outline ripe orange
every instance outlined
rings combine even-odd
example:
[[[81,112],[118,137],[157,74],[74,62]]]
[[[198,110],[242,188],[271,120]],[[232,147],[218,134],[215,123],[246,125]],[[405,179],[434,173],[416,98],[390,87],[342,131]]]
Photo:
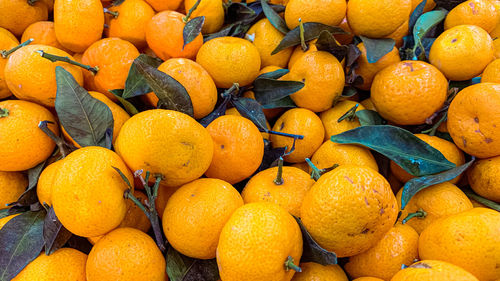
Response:
[[[373,277],[361,277],[359,278],[353,279],[353,281],[384,281],[384,280],[379,278]]]
[[[160,184],[158,191],[158,196],[156,200],[156,204],[155,204],[157,212],[160,218],[162,218],[167,203],[172,194],[180,187],[169,187],[165,185],[164,181],[161,181]],[[136,184],[136,187],[138,188],[141,186]]]
[[[20,196],[25,190],[28,184],[28,180],[24,174],[17,172],[4,172],[0,171],[0,210],[8,208],[7,204],[17,201]]]
[[[207,34],[214,33],[220,30],[223,25],[225,16],[224,9],[222,1],[216,0],[202,0],[198,6],[193,12],[190,19],[201,16],[205,17],[204,23],[202,27],[202,33]],[[184,5],[185,11],[188,12],[195,4],[198,0],[185,0]]]
[[[475,162],[472,167],[468,171],[468,181],[471,187],[475,192],[484,197],[493,201],[500,202],[500,190],[499,186],[500,180],[500,156],[490,158],[486,159],[481,159]]]
[[[180,0],[171,0],[167,1],[161,0],[144,0],[148,3],[156,10],[154,11],[160,12],[166,10],[177,10],[182,2],[184,1]]]
[[[369,149],[361,146],[348,144],[340,144],[327,140],[318,148],[311,158],[311,162],[319,169],[323,169],[330,168],[336,164],[339,165],[343,165],[350,164],[368,167],[378,172],[378,166],[376,161]]]
[[[364,43],[359,43],[357,46],[361,52],[361,56],[357,59],[358,67],[354,71],[363,78],[363,84],[355,86],[364,90],[369,90],[372,84],[373,79],[378,72],[386,67],[401,61],[400,58],[398,49],[395,47],[388,53],[378,60],[377,62],[373,63],[368,62],[367,53]]]
[[[500,58],[495,60],[488,64],[488,65],[483,72],[481,82],[485,83],[487,82],[496,83],[500,83]]]
[[[292,281],[349,281],[345,273],[340,266],[336,264],[334,265],[330,265],[324,266],[320,264],[312,262],[308,262],[306,263],[301,263],[300,266],[303,272],[297,273],[293,276]]]
[[[462,25],[474,25],[482,28],[489,33],[495,28],[499,19],[500,14],[496,10],[494,4],[489,0],[469,0],[460,4],[451,10],[447,15],[444,24],[445,29],[449,29],[455,26]]]
[[[61,163],[63,161],[57,161],[50,164],[44,168],[38,180],[37,185],[36,192],[37,190],[37,196],[39,200],[40,204],[45,205],[43,204],[52,205],[51,195],[52,197],[52,187]]]
[[[297,46],[294,48],[292,53],[288,62],[288,69],[291,69],[297,60],[307,53],[311,53],[317,51],[317,48],[315,44],[317,42],[317,38],[306,43],[308,47],[308,48],[304,53],[304,51],[301,46]]]
[[[225,114],[228,115],[242,116],[239,112],[235,107],[234,107],[227,109]],[[263,139],[268,140],[269,140],[269,133],[261,132]],[[269,122],[266,119],[266,127],[267,129],[271,129]]]
[[[31,5],[27,1],[23,0],[0,0],[0,27],[7,29],[11,32],[16,36],[21,36],[25,29],[31,24],[38,21],[42,21],[47,20],[48,16],[48,9],[43,1],[38,1]]]
[[[404,37],[408,35],[409,31],[409,20],[407,20],[393,32],[390,34],[384,37],[385,38],[390,38],[394,40],[395,40],[395,44],[396,48],[401,48],[404,42]]]
[[[350,100],[346,100],[337,103],[331,108],[327,110],[320,113],[320,117],[322,122],[325,129],[324,141],[330,140],[330,137],[361,126],[357,117],[355,117],[351,120],[348,118],[346,118],[340,122],[338,121],[345,113],[358,104],[359,103]],[[359,104],[357,110],[360,111],[365,109],[363,105]]]
[[[436,4],[434,0],[427,0],[425,5],[424,8],[424,13],[432,10],[436,5]],[[412,12],[420,3],[424,0],[412,0]]]
[[[25,42],[30,39],[34,39],[31,44],[35,44],[51,46],[64,51],[72,55],[72,52],[61,45],[57,39],[55,33],[54,22],[50,21],[38,21],[28,26],[23,33],[21,38],[21,42]]]
[[[9,50],[17,46],[19,42],[15,36],[11,32],[6,29],[0,27],[0,50]],[[5,66],[9,58],[4,58],[0,56],[0,99],[6,98],[12,95],[12,94],[8,88],[4,76],[4,72]]]
[[[390,281],[408,281],[417,280],[440,281],[479,281],[476,277],[462,268],[447,262],[435,260],[423,260],[413,264],[407,268],[403,269],[396,274]]]
[[[338,26],[346,15],[347,4],[345,0],[326,0],[319,1],[297,0],[289,0],[286,6],[284,18],[289,29],[293,29],[299,26],[299,17],[303,23],[310,22],[317,22],[332,26]]]

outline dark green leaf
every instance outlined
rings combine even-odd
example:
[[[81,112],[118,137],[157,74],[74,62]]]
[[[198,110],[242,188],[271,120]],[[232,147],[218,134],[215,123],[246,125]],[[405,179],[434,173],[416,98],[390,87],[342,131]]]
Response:
[[[9,209],[0,209],[0,219],[1,219],[10,215],[12,214],[9,213]]]
[[[348,98],[352,97],[357,94],[357,89],[352,86],[345,86],[341,95],[342,98]]]
[[[284,34],[288,33],[289,30],[284,20],[275,10],[271,8],[267,2],[267,0],[260,0],[261,4],[263,11],[263,12],[272,25],[279,31]]]
[[[419,43],[431,29],[444,20],[447,14],[447,10],[439,9],[441,10],[436,10],[428,12],[420,16],[417,20],[413,28],[413,35],[416,46],[420,44]]]
[[[112,166],[112,167],[120,176],[125,183],[126,183],[129,188],[129,189],[133,190],[133,186],[132,188],[130,181],[128,179],[120,169],[116,167]]]
[[[314,240],[305,227],[302,223],[300,219],[294,216],[301,230],[303,239],[303,253],[301,259],[301,263],[306,262],[313,262],[318,263],[324,266],[329,265],[337,264],[337,257],[335,253],[327,251],[320,246]]]
[[[238,23],[243,22],[245,21],[248,25],[252,21],[256,19],[257,15],[254,10],[250,8],[246,5],[242,3],[238,3],[234,2],[228,7],[226,16],[227,18],[227,23]]]
[[[231,99],[230,96],[226,96],[223,100],[221,104],[213,111],[208,115],[200,120],[199,119],[199,123],[205,127],[207,127],[212,121],[221,116],[225,114],[227,107],[228,104]]]
[[[44,245],[43,236],[43,224],[45,216],[45,210],[37,212],[26,212],[17,216],[12,219],[0,229],[0,281],[8,281],[15,277],[25,266],[36,258],[42,250]]]
[[[455,164],[450,162],[437,150],[408,131],[398,127],[387,125],[372,125],[368,126],[362,126],[331,137],[332,141],[338,143],[353,143],[363,145],[380,153],[392,160],[406,171],[411,174],[418,177],[438,173],[455,167]]]
[[[255,99],[260,103],[264,105],[281,99],[290,95],[298,91],[304,87],[304,83],[299,81],[291,81],[279,80],[267,78],[257,78],[254,82],[254,86],[253,90],[255,94]]]
[[[183,48],[188,44],[194,40],[201,32],[205,19],[204,15],[199,17],[196,17],[188,21],[184,27],[183,32],[183,39],[184,41]]]
[[[277,79],[281,78],[283,76],[288,73],[289,73],[289,70],[287,69],[280,69],[270,72],[264,73],[258,76],[256,79],[262,78]]]
[[[332,34],[328,31],[326,30],[322,30],[315,44],[318,50],[330,52],[332,54],[339,60],[339,62],[343,60],[346,56],[348,54],[349,48],[348,46],[339,45]]]
[[[193,118],[193,108],[191,100],[185,88],[178,81],[145,62],[145,61],[136,59],[133,63],[139,72],[146,80],[153,91],[159,99],[158,108],[161,108],[179,111],[189,115]]]
[[[500,204],[480,196],[475,193],[469,188],[463,188],[462,190],[469,198],[474,200],[481,204],[482,204],[487,207],[497,211],[500,212]]]
[[[29,183],[27,188],[14,204],[11,206],[22,207],[26,207],[38,201],[38,200],[35,188],[37,184],[40,175],[47,161],[47,160],[28,170],[28,181]]]
[[[122,4],[125,0],[114,0],[112,4],[114,6],[118,6]]]
[[[215,259],[207,260],[202,260],[190,258],[183,255],[179,253],[171,247],[168,248],[166,257],[167,265],[166,271],[170,281],[216,281],[219,279],[219,275],[217,265]]]
[[[28,190],[33,188],[37,185],[39,177],[45,166],[46,162],[47,161],[45,161],[28,170],[28,179],[29,183],[28,186]]]
[[[412,31],[415,24],[418,18],[423,14],[424,8],[427,2],[427,0],[422,0],[417,6],[412,13],[410,17],[409,26],[409,30]]]
[[[71,237],[72,233],[67,230],[61,223],[58,219],[54,211],[53,207],[50,207],[45,218],[43,226],[43,236],[45,248],[45,254],[49,255],[53,253],[64,246]]]
[[[389,38],[383,39],[373,39],[362,36],[359,36],[362,40],[366,50],[367,54],[367,59],[369,63],[374,63],[394,49],[395,43],[394,39]]]
[[[348,46],[347,44],[348,50],[346,57],[346,67],[351,67],[357,60],[362,53],[361,52],[357,46],[353,44],[349,44]]]
[[[71,74],[62,67],[56,66],[57,94],[55,104],[55,108],[61,124],[74,141],[83,147],[88,146],[105,146],[105,133],[108,128],[113,128],[113,118],[112,113],[108,106],[102,102],[94,98],[83,88],[79,86]]]
[[[78,250],[88,255],[91,250],[93,246],[89,241],[87,238],[82,237],[74,235],[68,240],[67,244],[68,246],[69,247]]]
[[[437,184],[449,181],[455,178],[467,170],[468,167],[474,162],[475,158],[473,156],[472,160],[462,165],[438,174],[430,175],[411,179],[404,184],[402,193],[401,202],[401,209],[404,209],[412,197],[421,190],[427,187]]]
[[[147,81],[137,68],[137,65],[133,63],[130,68],[125,84],[125,88],[121,96],[125,99],[146,94],[152,91]],[[161,60],[151,57],[145,54],[141,54],[133,61],[141,61],[155,68],[157,68],[162,62]]]
[[[297,107],[293,101],[289,96],[287,96],[282,99],[274,101],[264,105],[263,106],[264,109],[283,108],[293,108]]]
[[[112,90],[108,91],[111,92],[118,100],[122,105],[125,110],[126,110],[128,114],[132,116],[138,113],[140,113],[139,112],[133,104],[127,100],[123,98],[122,99],[123,90],[121,89],[117,89],[116,90]]]
[[[383,125],[386,123],[384,119],[378,114],[378,112],[372,110],[368,110],[364,110],[356,111],[356,115],[361,125],[361,126],[372,125]]]
[[[251,120],[260,130],[264,132],[268,132],[268,130],[266,122],[266,118],[263,112],[263,108],[261,104],[259,104],[255,99],[241,97],[232,101],[234,106],[242,116]]]
[[[258,172],[269,168],[272,167],[273,163],[286,153],[286,147],[284,147],[272,148],[271,142],[266,140],[265,139],[264,146],[264,155],[260,166],[257,171]]]
[[[303,24],[304,30],[304,35],[305,41],[309,41],[318,38],[322,30],[326,30],[333,34],[346,34],[348,33],[339,27],[326,25],[321,23],[311,22],[307,22]],[[271,54],[273,55],[287,48],[295,46],[301,44],[300,36],[300,32],[299,27],[296,27],[285,35],[285,36],[277,47],[273,50]]]

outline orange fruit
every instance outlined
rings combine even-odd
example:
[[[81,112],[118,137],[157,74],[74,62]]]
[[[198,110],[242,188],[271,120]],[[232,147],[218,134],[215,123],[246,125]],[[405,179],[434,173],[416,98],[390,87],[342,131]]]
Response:
[[[258,202],[244,205],[236,210],[222,229],[216,255],[221,280],[266,280],[287,281],[291,279],[295,272],[294,270],[287,270],[285,266],[288,257],[292,258],[295,264],[299,264],[302,253],[302,237],[300,229],[296,221],[286,210],[275,204],[266,202]]]
[[[386,67],[401,61],[400,58],[398,49],[395,47],[388,53],[382,57],[375,63],[371,63],[368,61],[366,49],[363,43],[359,43],[357,46],[361,53],[357,60],[358,66],[354,71],[363,78],[363,84],[359,85],[356,85],[356,87],[364,90],[369,90],[372,84],[373,79],[378,72]]]
[[[117,37],[130,42],[135,45],[139,49],[144,47],[147,45],[146,38],[146,26],[149,21],[155,14],[154,10],[148,3],[143,0],[127,0],[117,6],[112,6],[108,9],[113,12],[117,12],[119,14],[116,18],[108,14],[106,16],[106,21],[109,27],[105,30],[107,37]]]
[[[449,29],[455,26],[462,25],[474,25],[482,28],[489,33],[495,28],[499,20],[500,15],[496,10],[495,6],[491,1],[487,0],[469,0],[460,4],[451,10],[447,15],[444,24],[445,29]]]
[[[419,235],[413,228],[407,225],[395,224],[377,244],[368,250],[355,256],[350,257],[348,262],[344,267],[347,272],[351,277],[355,278],[369,275],[380,278],[384,280],[390,280],[401,268],[401,264],[410,264],[416,259],[418,259],[418,243]]]
[[[232,87],[233,83],[237,83],[241,86],[246,86],[252,83],[258,75],[261,65],[260,53],[255,45],[244,39],[232,37],[219,37],[208,41],[201,47],[196,58],[196,62],[203,66],[214,80],[217,87],[222,88],[227,88]]]
[[[361,0],[349,0],[347,7],[347,19],[349,24],[355,35],[360,35],[372,38],[381,38],[392,33],[406,21],[409,19],[412,7],[412,0],[385,0],[381,1]]]
[[[58,131],[57,121],[50,111],[40,105],[25,101],[17,100],[6,100],[0,102],[0,130],[2,133],[0,136],[0,171],[20,171],[27,170],[46,160],[53,152],[55,145],[54,141],[41,130],[37,127],[41,121],[49,121],[54,123],[48,123],[48,128],[57,135]]]
[[[217,101],[217,89],[213,80],[205,69],[197,63],[189,59],[177,58],[173,58],[167,60],[158,67],[159,70],[169,75],[183,85],[190,97],[193,106],[194,116],[195,119],[200,119],[212,112]],[[148,103],[156,108],[158,101],[158,97],[153,93],[149,93],[144,96]]]
[[[345,80],[343,68],[339,61],[330,53],[322,51],[314,51],[316,52],[307,53],[300,57],[292,66],[289,73],[281,78],[283,80],[291,80],[304,82],[304,87],[290,96],[297,106],[305,108],[315,112],[320,112],[331,108],[335,99],[340,96],[343,90]]]
[[[376,109],[373,103],[371,98],[368,98],[360,102],[361,105],[365,107],[365,109],[369,110],[376,111]]]
[[[165,267],[166,265],[164,257],[151,237],[139,230],[131,228],[118,228],[107,234],[97,242],[89,253],[86,265],[86,275],[87,281],[106,280],[112,280],[123,281],[127,280],[146,281],[162,281],[167,280]]]
[[[302,170],[307,173],[309,173],[309,164],[308,166],[307,162],[302,162],[300,163],[294,163],[290,165],[293,167],[295,167]]]
[[[55,213],[61,222],[70,232],[83,237],[92,237],[102,235],[119,226],[125,216],[127,209],[124,192],[128,187],[117,171],[113,167],[120,169],[132,184],[134,178],[120,157],[113,151],[101,147],[89,146],[77,150],[71,153],[60,163],[52,185],[51,198]]]
[[[31,5],[27,1],[23,0],[0,0],[0,27],[7,29],[11,32],[16,36],[21,36],[25,29],[31,24],[38,21],[43,21],[48,19],[48,8],[43,1],[38,1]]]
[[[264,108],[263,111],[264,115],[265,115],[267,120],[271,120],[278,116],[282,114],[285,110],[284,108],[274,108],[268,109]],[[255,95],[253,91],[247,91],[243,93],[243,97],[255,99]],[[266,69],[268,67],[266,67],[261,70],[260,74],[262,74],[262,70]],[[271,128],[271,126],[267,126],[270,128]]]
[[[224,9],[222,1],[216,0],[202,0],[197,7],[190,16],[190,20],[196,17],[204,16],[205,20],[202,29],[202,33],[207,34],[214,33],[220,30],[223,25],[224,21]],[[184,7],[186,12],[190,10],[195,4],[198,0],[184,0]]]
[[[456,145],[465,152],[474,156],[481,158],[486,158],[500,155],[500,139],[496,139],[500,134],[499,120],[500,116],[500,97],[498,94],[500,90],[500,84],[488,83],[480,83],[467,87],[458,93],[451,103],[448,112],[448,120],[447,124],[448,130]]]
[[[443,261],[433,260],[423,260],[413,264],[407,268],[403,269],[396,274],[391,280],[392,281],[428,280],[429,281],[479,281],[476,277],[462,268],[452,264]]]
[[[180,0],[171,0],[167,1],[161,0],[144,0],[148,3],[156,10],[154,11],[160,12],[166,10],[177,10],[182,2],[184,1]]]
[[[317,38],[306,43],[308,47],[308,48],[304,53],[304,51],[301,46],[297,46],[294,48],[292,53],[288,62],[288,68],[291,69],[297,60],[307,53],[311,53],[317,51],[317,48],[315,44],[317,42]]]
[[[299,217],[300,215],[300,207],[306,193],[314,183],[309,174],[306,172],[298,168],[289,166],[282,166],[282,172],[281,179],[277,179],[278,167],[272,167],[262,171],[251,177],[251,178],[245,186],[242,192],[242,197],[245,203],[260,202],[271,202],[279,205],[285,209],[294,216]]]
[[[123,89],[131,66],[134,60],[139,56],[139,52],[133,44],[127,41],[117,38],[105,38],[94,43],[85,51],[82,57],[82,63],[94,67],[98,67],[98,71],[95,75],[89,71],[84,71],[85,82],[86,88],[95,91],[105,94],[110,100],[117,101],[117,98],[108,90]]]
[[[497,59],[488,64],[488,65],[483,72],[481,82],[485,83],[488,82],[496,83],[500,83],[500,59]]]
[[[0,27],[0,50],[4,50],[6,51],[10,50],[18,45],[19,43],[17,39],[11,32],[6,29]],[[0,99],[6,98],[12,95],[12,94],[8,88],[4,76],[4,72],[5,66],[9,58],[4,58],[0,55]]]
[[[39,177],[36,190],[39,201],[42,205],[46,204],[50,206],[53,204],[51,199],[52,193],[52,186],[56,177],[59,167],[62,161],[57,161],[50,164],[44,168]]]
[[[142,112],[133,116],[123,125],[115,142],[115,149],[132,171],[136,171],[140,169],[151,172],[151,174],[160,173],[165,177],[164,181],[166,186],[179,186],[196,179],[203,175],[208,168],[212,160],[214,144],[208,131],[192,118],[185,114],[176,111],[160,109],[155,109]]]
[[[379,278],[373,277],[361,277],[359,278],[353,279],[353,281],[384,281],[384,280]]]
[[[496,202],[500,202],[500,190],[499,186],[500,180],[500,156],[490,158],[486,159],[481,159],[475,162],[472,167],[468,171],[468,181],[472,189],[478,194],[488,199],[492,200]]]
[[[229,115],[219,117],[209,124],[206,128],[213,140],[213,159],[208,169],[205,174],[208,177],[221,179],[233,184],[237,183],[253,174],[258,168],[262,161],[264,150],[264,142],[258,128],[249,120],[241,116]]]
[[[28,186],[28,181],[25,175],[21,173],[17,172],[6,172],[0,171],[0,210],[9,208],[7,204],[17,201],[18,199]]]
[[[371,248],[388,232],[396,220],[398,211],[396,199],[387,180],[376,171],[368,167],[351,165],[342,165],[337,168],[322,175],[307,193],[302,204],[301,211],[302,222],[313,238],[324,249],[335,252],[338,257],[354,256]]]
[[[242,116],[239,112],[235,107],[234,107],[227,109],[225,114],[228,115]],[[269,140],[269,133],[261,132],[263,139],[268,140]],[[271,129],[269,122],[266,119],[266,127],[267,129]]]
[[[54,5],[54,24],[57,40],[66,48],[76,53],[85,51],[91,45],[102,37],[104,26],[104,19],[103,6],[99,0],[58,0]]]
[[[44,253],[41,254],[27,265],[19,274],[11,280],[16,281],[47,280],[60,281],[68,280],[81,281],[86,281],[85,272],[85,267],[87,259],[87,255],[77,250],[70,248],[62,248],[49,255],[49,256]]]
[[[482,73],[485,68],[494,58],[494,48],[492,40],[488,33],[483,29],[477,26],[471,25],[460,25],[451,28],[440,34],[434,42],[430,50],[429,57],[430,63],[435,66],[449,79],[458,81],[470,79]]]
[[[335,34],[334,36],[335,38],[340,44],[345,45],[351,43],[354,37],[354,35],[351,28],[350,27],[347,20],[347,17],[344,17],[342,21],[338,26],[348,33],[346,34]]]
[[[324,141],[330,140],[331,136],[336,135],[355,128],[361,126],[357,117],[354,117],[351,121],[348,117],[338,123],[338,121],[345,113],[358,104],[357,112],[365,109],[364,106],[356,102],[347,100],[336,103],[332,108],[327,110],[320,113],[319,115],[325,129]]]
[[[83,85],[83,77],[81,69],[77,66],[72,65],[64,62],[52,62],[42,57],[37,51],[41,50],[48,53],[59,56],[66,56],[72,59],[72,57],[67,53],[54,47],[42,45],[28,45],[16,51],[10,55],[4,70],[5,80],[11,92],[19,99],[31,101],[41,104],[45,106],[54,107],[57,88],[55,70],[56,66],[61,66],[73,76],[79,85]],[[21,65],[24,67],[19,67]]]
[[[167,203],[172,194],[180,187],[169,187],[165,185],[164,181],[161,181],[160,184],[158,191],[158,195],[155,204],[156,209],[160,219],[163,217],[163,214]],[[139,188],[140,186],[136,184],[136,188]]]
[[[370,150],[364,147],[350,144],[340,144],[327,140],[318,148],[311,158],[311,162],[319,169],[325,169],[330,168],[335,165],[343,165],[350,164],[362,166],[366,166],[378,172],[378,165]]]
[[[395,40],[395,45],[397,48],[401,48],[404,42],[404,37],[408,35],[409,31],[409,20],[407,20],[393,32],[385,37],[385,38],[389,38]]]
[[[433,0],[427,0],[425,5],[424,8],[424,13],[432,10],[436,5],[435,1]],[[423,0],[412,0],[412,11],[416,10],[415,9]]]
[[[423,124],[426,120],[429,117],[442,107],[447,97],[448,82],[443,74],[435,67],[427,63],[420,61],[404,61],[390,65],[377,73],[373,81],[371,89],[371,99],[377,110],[380,115],[387,120],[400,125],[414,125]]]
[[[273,127],[273,131],[291,134],[302,135],[304,139],[296,139],[294,151],[285,157],[286,162],[299,163],[304,162],[306,157],[307,158],[311,157],[315,151],[319,148],[323,141],[324,135],[324,129],[320,118],[313,112],[304,108],[294,108],[287,111],[282,115],[278,119]],[[291,150],[294,142],[294,138],[272,134],[270,138],[273,148],[282,147],[286,147],[288,152]]]
[[[345,0],[325,0],[319,1],[297,0],[289,0],[286,6],[284,18],[289,29],[293,29],[299,26],[299,17],[303,23],[310,22],[317,22],[332,26],[338,26],[346,15],[347,4]]]
[[[300,265],[302,272],[297,273],[293,276],[292,281],[349,281],[345,273],[340,266],[336,264],[334,265],[330,265],[324,266],[320,264],[312,262],[308,262],[306,263],[301,263]]]
[[[34,39],[31,44],[35,44],[51,46],[64,51],[71,54],[72,52],[62,46],[57,39],[55,33],[54,22],[50,21],[38,21],[28,26],[23,33],[21,38],[21,42],[25,42],[30,39]]]
[[[500,278],[500,270],[497,266],[500,262],[500,238],[497,233],[500,228],[500,214],[496,211],[484,208],[473,208],[473,209],[449,216],[436,221],[425,229],[420,236],[419,243],[419,253],[421,259],[433,259],[445,261],[461,267],[474,275],[480,280],[495,280]]]
[[[146,40],[149,46],[160,59],[165,60],[180,57],[185,58],[194,59],[203,43],[203,39],[201,33],[191,42],[184,46],[183,31],[185,24],[183,20],[184,15],[175,11],[170,11],[166,10],[157,14],[151,18],[146,27]]]
[[[187,256],[200,259],[210,259],[215,258],[220,234],[225,224],[229,219],[233,212],[244,204],[239,192],[230,184],[222,180],[210,178],[203,178],[181,186],[170,198],[167,204],[162,218],[163,224],[163,229],[166,237],[170,244],[179,252]]]
[[[10,220],[19,215],[19,212],[18,214],[10,215],[7,216],[0,219],[0,231]]]

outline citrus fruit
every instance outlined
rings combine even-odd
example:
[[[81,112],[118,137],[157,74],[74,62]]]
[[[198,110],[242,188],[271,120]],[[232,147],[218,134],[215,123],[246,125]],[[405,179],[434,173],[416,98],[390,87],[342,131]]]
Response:
[[[447,15],[444,24],[445,29],[449,29],[455,26],[462,25],[473,25],[478,26],[482,28],[489,33],[495,28],[498,22],[500,14],[497,12],[495,7],[491,1],[487,0],[469,0],[460,4],[451,10]]]
[[[31,44],[35,44],[51,46],[64,51],[68,53],[72,54],[72,52],[62,46],[59,42],[56,37],[55,32],[54,22],[50,21],[38,21],[28,26],[23,33],[21,38],[21,42],[25,42],[30,39],[34,39]]]
[[[368,149],[364,147],[350,144],[340,144],[327,140],[318,148],[311,158],[311,162],[319,169],[325,169],[333,167],[335,165],[343,165],[350,164],[362,166],[366,166],[378,172],[378,166],[376,160]]]
[[[350,118],[344,118],[341,122],[337,121],[352,108],[358,104],[357,111],[365,110],[364,106],[356,102],[347,100],[336,103],[332,108],[327,110],[320,113],[320,117],[322,122],[325,129],[325,134],[324,141],[330,140],[331,136],[336,135],[355,128],[359,127],[360,125],[358,118],[355,115],[352,119]]]
[[[357,46],[361,53],[357,60],[358,66],[355,70],[355,73],[363,78],[363,84],[355,86],[364,90],[369,90],[373,81],[373,79],[378,72],[384,68],[390,65],[400,62],[399,50],[395,47],[388,53],[372,64],[368,61],[366,47],[365,49],[364,43],[359,43]]]
[[[5,29],[0,27],[0,50],[8,51],[17,46],[19,43],[16,37],[9,31]],[[0,55],[0,99],[6,98],[12,95],[12,94],[8,88],[4,76],[4,72],[5,66],[9,58],[4,58]]]
[[[299,26],[299,17],[303,23],[310,22],[317,22],[332,26],[338,26],[346,15],[347,4],[345,0],[316,0],[312,1],[304,0],[289,0],[286,6],[284,18],[289,29],[293,29]]]
[[[0,0],[0,27],[7,29],[11,32],[16,36],[21,36],[25,29],[31,24],[38,21],[42,21],[47,20],[48,16],[48,8],[43,1],[36,1],[33,5],[29,4],[27,0]]]
[[[424,8],[424,13],[429,11],[433,9],[436,5],[435,1],[433,0],[427,0],[425,5]],[[422,0],[412,0],[412,11],[422,2],[424,1]]]
[[[56,177],[59,167],[62,161],[57,161],[50,164],[43,169],[39,177],[36,190],[39,201],[42,205],[46,204],[50,206],[53,204],[51,199],[52,193],[52,186]]]
[[[161,0],[144,0],[148,3],[156,10],[154,11],[160,12],[166,10],[177,10],[182,2],[184,1],[180,0],[171,0],[167,1]]]
[[[403,269],[396,274],[390,281],[406,281],[415,280],[438,281],[478,281],[478,279],[468,272],[462,268],[452,264],[443,261],[435,260],[422,260],[411,265],[407,268]]]
[[[496,83],[500,83],[500,59],[496,59],[489,64],[488,65],[483,72],[481,82],[488,83],[486,82]]]
[[[201,0],[198,6],[191,15],[190,19],[197,17],[204,16],[205,20],[202,29],[202,34],[207,34],[214,33],[220,30],[224,22],[225,15],[222,1],[216,0]],[[198,0],[184,0],[184,7],[186,12],[190,10],[195,4]]]
[[[0,171],[0,210],[8,208],[7,204],[17,201],[21,194],[24,192],[28,185],[28,181],[25,175],[21,173],[17,172],[6,172]]]
[[[498,202],[500,202],[500,190],[499,186],[500,178],[500,156],[484,159],[480,159],[474,163],[472,167],[468,171],[468,181],[472,189],[478,194],[488,199]]]
[[[345,273],[340,266],[336,264],[334,265],[328,265],[324,266],[320,264],[312,262],[308,262],[306,263],[301,263],[300,266],[303,272],[296,273],[292,279],[292,281],[349,281]]]

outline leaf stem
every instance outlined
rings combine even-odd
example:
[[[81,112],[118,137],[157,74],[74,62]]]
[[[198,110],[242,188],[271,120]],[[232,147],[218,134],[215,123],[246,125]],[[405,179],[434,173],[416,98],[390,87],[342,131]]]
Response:
[[[284,182],[282,175],[283,175],[283,161],[284,163],[283,157],[280,156],[278,160],[278,169],[277,176],[274,180],[274,183],[277,185],[282,185]]]
[[[31,43],[34,39],[31,38],[13,48],[9,50],[2,50],[0,51],[0,55],[5,59],[11,54],[17,50]]]
[[[0,118],[5,117],[7,117],[9,114],[9,110],[6,108],[0,108]]]
[[[95,75],[96,75],[99,69],[97,66],[93,67],[79,63],[79,62],[72,60],[68,57],[58,56],[44,52],[43,50],[39,50],[35,52],[37,52],[44,58],[48,59],[52,62],[60,61],[72,64],[83,68],[91,72]]]
[[[269,130],[268,133],[271,134],[278,135],[286,137],[294,138],[299,139],[303,139],[304,137],[303,135],[299,135],[291,134],[275,131]]]
[[[221,95],[221,97],[225,98],[227,97],[231,97],[231,94],[232,96],[234,92],[238,92],[239,90],[239,84],[237,83],[233,83],[233,85],[228,89],[224,91]]]
[[[197,1],[192,8],[188,11],[187,15],[183,18],[184,23],[187,23],[189,19],[192,14],[197,8],[199,5],[201,1],[202,0],[197,0]]]
[[[337,122],[339,123],[344,120],[346,119],[349,121],[354,121],[356,117],[356,110],[358,109],[359,105],[359,103],[356,104],[356,105],[351,108],[338,119]]]
[[[294,264],[294,260],[293,257],[289,256],[285,262],[285,270],[288,271],[291,269],[297,272],[302,272],[302,269],[298,266]]]
[[[311,167],[312,171],[311,172],[311,178],[315,180],[316,182],[321,176],[321,170],[316,167],[309,158],[306,158],[305,160],[307,164]]]
[[[500,212],[500,204],[496,203],[492,201],[482,197],[476,194],[470,190],[463,190],[463,191],[466,195],[468,197],[486,206],[487,207]]]
[[[112,11],[107,8],[102,9],[104,10],[104,14],[105,13],[112,15],[114,19],[118,18],[119,14],[120,13],[116,11]]]
[[[429,129],[421,132],[421,133],[425,134],[429,134],[431,136],[435,136],[437,130],[442,123],[447,120],[447,113],[446,111],[437,123],[432,126],[433,127]]]
[[[38,127],[48,136],[55,142],[59,149],[61,153],[63,158],[67,157],[68,152],[65,143],[61,137],[57,136],[49,129],[47,124],[54,124],[53,122],[49,121],[43,121],[39,122]]]
[[[308,46],[305,41],[305,36],[304,34],[305,32],[303,24],[301,18],[298,19],[299,23],[299,30],[301,45],[302,50],[305,52],[308,50]]]
[[[417,212],[411,213],[406,216],[407,217],[402,220],[402,224],[406,224],[409,220],[415,217],[421,218],[425,218],[427,215],[427,214],[424,210],[420,208]]]

